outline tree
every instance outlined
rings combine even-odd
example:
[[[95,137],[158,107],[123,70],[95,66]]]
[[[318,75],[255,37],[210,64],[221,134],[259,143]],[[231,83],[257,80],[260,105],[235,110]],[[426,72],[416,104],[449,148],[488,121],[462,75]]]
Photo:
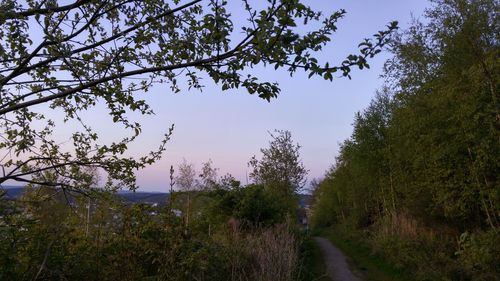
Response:
[[[221,177],[219,181],[219,187],[223,189],[232,190],[239,189],[241,186],[241,182],[237,180],[229,173],[227,173],[227,174]]]
[[[495,230],[500,226],[498,192],[500,161],[500,121],[498,95],[499,61],[498,14],[493,11],[499,7],[496,1],[487,0],[477,1],[456,0],[452,1],[437,1],[437,6],[426,15],[431,21],[427,24],[416,24],[392,43],[395,58],[387,64],[391,82],[395,82],[396,97],[401,106],[395,110],[391,133],[394,142],[396,166],[403,169],[401,181],[407,183],[404,191],[407,197],[417,205],[419,214],[426,214],[429,210],[459,225],[466,224],[470,227],[488,227]],[[400,75],[393,75],[397,68],[402,70]]]
[[[186,159],[183,159],[183,162],[178,165],[178,174],[175,178],[176,185],[178,186],[180,190],[187,192],[194,191],[197,185],[196,175],[196,171],[194,167],[194,164],[190,163],[187,162]]]
[[[202,164],[201,173],[199,174],[200,182],[200,188],[206,191],[214,189],[214,188],[217,184],[217,174],[218,168],[213,167],[213,163],[211,159],[208,160],[208,161]]]
[[[260,150],[263,155],[260,161],[254,155],[248,164],[253,169],[250,176],[256,184],[261,184],[271,189],[279,191],[280,193],[290,195],[296,193],[299,189],[303,187],[306,181],[306,176],[308,172],[301,161],[299,152],[300,148],[300,144],[294,144],[290,131],[275,130],[276,135],[270,134],[272,140],[269,144],[269,148],[264,148]]]
[[[342,9],[326,17],[297,0],[274,0],[255,8],[247,0],[242,0],[241,11],[231,10],[227,0],[164,1],[118,0],[105,1],[81,0],[63,4],[58,1],[21,1],[3,0],[0,4],[0,123],[2,130],[0,148],[5,155],[1,163],[5,172],[0,178],[0,184],[10,180],[26,183],[40,184],[77,191],[86,191],[79,187],[79,182],[85,173],[84,167],[96,167],[104,171],[108,178],[107,188],[121,187],[136,188],[134,171],[160,159],[173,128],[167,132],[158,149],[145,156],[136,158],[124,156],[129,144],[141,133],[141,124],[130,119],[128,113],[135,111],[147,116],[154,113],[141,96],[155,85],[165,83],[176,93],[185,88],[202,89],[202,78],[209,78],[224,90],[242,87],[266,100],[277,97],[280,91],[278,84],[260,80],[247,69],[260,65],[272,65],[275,69],[283,68],[292,74],[299,70],[331,80],[335,72],[350,77],[351,67],[357,66],[361,69],[368,67],[367,61],[379,52],[398,23],[392,22],[386,30],[376,34],[373,40],[365,40],[360,45],[359,54],[351,54],[337,66],[319,62],[314,56],[330,40],[330,36],[336,29],[336,22],[346,14]],[[98,105],[105,105],[112,121],[130,132],[128,136],[110,143],[103,143],[99,136],[81,115]],[[70,142],[63,146],[56,136],[60,131],[55,127],[66,122],[77,129],[70,135]],[[318,29],[301,32],[310,22],[322,22]],[[44,175],[48,171],[58,174],[57,180],[52,180]],[[52,116],[62,116],[62,122],[56,122]],[[242,13],[249,15],[245,22],[240,19]]]
[[[187,163],[186,159],[183,159],[183,161],[178,167],[178,174],[176,177],[175,181],[178,187],[185,193],[187,198],[186,202],[185,221],[187,227],[189,225],[189,221],[191,209],[191,193],[195,190],[198,185],[196,178],[196,172],[193,163]]]
[[[353,135],[342,145],[334,166],[320,186],[313,211],[313,223],[319,226],[343,224],[351,230],[369,234],[374,252],[378,252],[391,261],[408,269],[419,280],[493,280],[500,274],[497,257],[500,250],[498,246],[500,219],[500,179],[500,123],[498,98],[499,52],[498,0],[436,0],[432,8],[425,12],[425,22],[416,22],[407,30],[395,36],[390,46],[395,56],[386,63],[386,88],[378,94],[367,109],[355,117]]]

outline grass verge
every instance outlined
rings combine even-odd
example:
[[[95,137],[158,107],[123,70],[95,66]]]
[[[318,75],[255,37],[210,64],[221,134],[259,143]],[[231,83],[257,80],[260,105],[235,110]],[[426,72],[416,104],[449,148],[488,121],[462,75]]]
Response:
[[[304,250],[304,271],[303,280],[312,281],[332,281],[326,274],[326,267],[324,262],[323,255],[319,247],[315,241],[311,237],[307,237],[303,244]]]
[[[318,235],[326,238],[332,242],[336,246],[346,255],[351,266],[363,274],[367,281],[410,281],[414,280],[409,274],[395,268],[380,256],[373,255],[368,245],[364,242],[362,237],[357,237],[354,235],[347,235],[344,230],[336,227],[331,227],[318,231]]]

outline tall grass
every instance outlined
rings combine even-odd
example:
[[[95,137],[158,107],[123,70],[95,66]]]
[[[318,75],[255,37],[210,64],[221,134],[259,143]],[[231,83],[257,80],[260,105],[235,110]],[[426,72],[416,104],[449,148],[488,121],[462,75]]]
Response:
[[[287,281],[296,279],[296,270],[298,266],[298,260],[299,253],[298,248],[298,244],[294,236],[291,232],[288,224],[280,224],[273,227],[259,231],[248,237],[248,250],[253,258],[252,269],[252,275],[256,278],[253,280],[270,281]]]
[[[250,231],[239,228],[232,229],[229,234],[229,238],[224,239],[230,256],[231,281],[289,281],[298,280],[299,256],[299,242],[289,223],[283,223],[265,228],[259,227]]]

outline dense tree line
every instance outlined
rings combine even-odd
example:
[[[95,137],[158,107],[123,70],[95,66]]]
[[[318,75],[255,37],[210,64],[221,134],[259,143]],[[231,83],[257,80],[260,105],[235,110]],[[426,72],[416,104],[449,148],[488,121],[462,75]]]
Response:
[[[335,163],[317,189],[314,210],[315,226],[350,225],[350,233],[363,233],[375,251],[389,258],[395,265],[414,271],[417,280],[499,280],[500,233],[500,165],[499,48],[498,1],[443,0],[434,2],[433,7],[427,11],[424,22],[416,22],[407,30],[396,35],[391,47],[394,57],[385,64],[386,86],[378,92],[368,108],[355,116],[353,135],[343,143]]]

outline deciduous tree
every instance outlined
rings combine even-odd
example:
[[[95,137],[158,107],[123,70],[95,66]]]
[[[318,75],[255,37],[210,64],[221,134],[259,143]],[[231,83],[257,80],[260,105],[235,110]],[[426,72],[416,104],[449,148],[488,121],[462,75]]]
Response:
[[[256,183],[278,191],[284,194],[293,194],[303,187],[306,181],[307,171],[300,158],[300,145],[293,143],[292,137],[290,131],[275,130],[275,134],[270,133],[272,140],[269,144],[269,148],[265,148],[261,149],[262,159],[258,160],[255,156],[250,160],[249,165],[253,170],[250,174],[251,179]]]

